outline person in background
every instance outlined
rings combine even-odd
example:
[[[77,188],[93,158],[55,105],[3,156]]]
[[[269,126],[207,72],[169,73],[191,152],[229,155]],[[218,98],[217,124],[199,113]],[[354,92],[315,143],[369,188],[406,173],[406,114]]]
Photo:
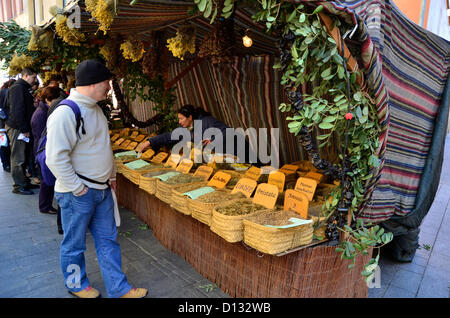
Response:
[[[187,129],[190,133],[190,140],[182,140],[182,136],[178,139],[172,139],[172,132],[163,133],[159,135],[149,138],[136,150],[141,154],[146,148],[151,147],[155,152],[162,146],[168,146],[170,147],[181,141],[185,142],[194,141],[194,127],[196,123],[201,123],[201,129],[202,138],[208,128],[216,128],[222,133],[222,146],[222,153],[228,153],[237,157],[241,160],[243,162],[249,162],[249,158],[256,158],[255,166],[260,166],[262,165],[256,155],[250,156],[252,150],[247,139],[244,139],[244,145],[238,145],[238,139],[237,135],[234,136],[233,147],[231,151],[227,148],[227,139],[226,131],[229,127],[201,108],[196,108],[192,105],[188,104],[181,107],[178,111],[179,124],[181,128]],[[208,139],[202,139],[202,146],[206,146],[214,140]],[[243,153],[241,157],[239,158],[240,153],[238,152],[239,147],[242,147]]]
[[[33,151],[33,146],[35,142],[36,142],[32,133],[30,136],[30,147],[28,147],[28,165],[26,170],[28,175],[31,179],[31,184],[36,185],[40,185],[40,175],[39,168],[36,163],[35,157],[35,153]],[[40,102],[40,94],[39,94],[42,89],[43,88],[39,89],[39,82],[36,78],[36,81],[32,85],[32,93],[34,100],[34,106],[36,110]]]
[[[107,119],[96,103],[106,99],[111,88],[109,82],[113,75],[101,62],[94,60],[86,60],[78,65],[75,72],[76,88],[71,90],[68,99],[78,105],[83,120],[78,131],[76,119],[71,108],[62,104],[54,109],[48,116],[47,127],[46,164],[56,178],[55,189],[55,197],[60,207],[64,234],[60,250],[60,263],[66,285],[70,293],[80,298],[96,298],[100,296],[99,291],[92,287],[87,277],[85,264],[86,236],[88,228],[94,240],[98,261],[107,292],[110,297],[137,298],[145,297],[148,292],[146,288],[132,288],[122,270],[120,245],[117,241],[117,230],[114,218],[114,201],[111,189],[115,190],[115,165],[111,146]],[[78,283],[73,284],[73,267],[78,269],[79,278]]]
[[[33,148],[33,153],[35,157],[41,136],[46,126],[48,109],[50,104],[60,96],[60,92],[58,87],[53,87],[47,86],[39,93],[39,103],[32,117],[31,122],[32,132],[34,141]],[[56,214],[57,210],[53,208],[54,186],[48,185],[41,178],[40,182],[39,203],[39,210],[41,213]]]
[[[9,111],[7,103],[7,96],[8,88],[17,80],[13,79],[10,79],[1,86],[0,93],[0,107],[4,111],[5,115],[8,115]],[[7,146],[0,146],[0,157],[4,171],[11,172],[10,161],[10,156],[11,154],[9,140]],[[0,118],[0,133],[4,133],[7,139],[5,125],[5,121]]]
[[[40,186],[31,184],[30,179],[26,176],[25,169],[28,163],[28,155],[30,150],[31,124],[30,124],[32,115],[35,110],[31,88],[36,79],[37,73],[33,70],[25,67],[22,72],[22,77],[15,82],[9,89],[7,95],[8,106],[9,112],[7,121],[5,126],[11,146],[11,174],[13,181],[13,193],[24,195],[31,195],[34,193],[29,189],[38,188]]]

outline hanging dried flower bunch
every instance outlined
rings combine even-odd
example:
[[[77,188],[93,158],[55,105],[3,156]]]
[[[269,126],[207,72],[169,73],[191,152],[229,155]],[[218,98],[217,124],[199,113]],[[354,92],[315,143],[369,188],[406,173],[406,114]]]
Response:
[[[233,40],[234,42],[233,31],[234,27],[233,24],[233,20],[227,20],[223,21],[217,21],[215,24],[215,28],[214,32],[209,33],[204,39],[199,49],[198,57],[209,58],[212,64],[227,63],[231,61],[232,56]]]
[[[142,61],[142,65],[143,71],[150,79],[154,79],[159,75],[165,75],[168,68],[168,55],[167,48],[165,45],[165,35],[163,31],[154,31],[151,36],[151,43],[150,48],[144,55]]]
[[[195,49],[196,29],[193,25],[182,25],[177,31],[177,35],[174,37],[167,40],[167,46],[174,56],[184,60],[184,55],[188,52],[192,54],[195,53]]]
[[[90,12],[91,16],[99,23],[99,30],[102,30],[105,35],[110,28],[114,20],[116,13],[116,4],[115,0],[85,0],[86,10]]]
[[[32,27],[32,34],[30,40],[28,44],[28,50],[33,51],[38,51],[49,52],[54,49],[53,48],[53,39],[54,35],[52,31],[48,30],[45,30],[41,27],[35,25],[33,26]]]
[[[59,14],[56,16],[55,29],[57,33],[63,40],[65,42],[71,45],[76,46],[80,46],[82,42],[86,40],[86,38],[84,34],[74,28],[69,28],[68,24],[67,23],[67,17],[63,15]]]
[[[104,45],[100,48],[99,52],[104,58],[106,62],[106,66],[111,70],[115,69],[117,65],[118,55],[118,49],[116,44],[114,44],[118,42],[111,40],[113,39],[107,39]]]
[[[10,76],[14,76],[22,72],[23,68],[29,67],[33,67],[34,62],[32,57],[27,55],[19,55],[15,54],[9,64],[9,74]]]
[[[130,60],[133,62],[139,61],[142,57],[144,53],[144,45],[142,41],[135,35],[132,35],[128,37],[128,38],[125,42],[120,45],[120,48],[124,57],[125,58]]]

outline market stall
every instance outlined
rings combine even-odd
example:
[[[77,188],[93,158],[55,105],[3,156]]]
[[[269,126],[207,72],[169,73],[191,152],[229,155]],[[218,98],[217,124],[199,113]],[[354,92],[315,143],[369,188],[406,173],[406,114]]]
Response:
[[[102,58],[114,73],[113,88],[123,124],[129,128],[111,127],[111,142],[118,168],[118,198],[121,205],[131,210],[152,229],[161,243],[190,262],[199,272],[232,296],[243,297],[367,297],[367,282],[374,277],[379,255],[372,255],[373,248],[378,249],[392,240],[401,242],[402,237],[414,235],[431,203],[438,184],[442,157],[441,146],[444,140],[448,115],[449,43],[409,22],[389,0],[368,1],[258,1],[252,2],[199,0],[193,1],[72,1],[42,28],[34,30],[29,53],[38,52],[45,69],[57,62],[58,68],[69,72],[80,58]],[[176,127],[176,110],[186,103],[192,103],[208,111],[231,127],[279,129],[280,143],[269,150],[279,154],[280,166],[273,169],[268,162],[262,174],[255,165],[237,166],[225,165],[213,160],[194,165],[194,153],[186,153],[184,160],[170,156],[170,149],[148,150],[139,158],[135,152],[149,135],[170,131]],[[401,244],[393,245],[399,260],[410,260],[416,248]],[[48,32],[58,34],[56,58],[48,59]],[[80,29],[65,29],[74,7],[80,9]],[[74,56],[71,50],[83,52]]]

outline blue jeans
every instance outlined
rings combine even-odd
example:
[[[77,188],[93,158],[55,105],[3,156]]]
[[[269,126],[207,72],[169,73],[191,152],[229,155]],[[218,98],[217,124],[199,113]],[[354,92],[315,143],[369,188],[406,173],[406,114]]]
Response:
[[[64,234],[60,249],[60,261],[66,287],[73,292],[81,291],[90,285],[86,273],[84,252],[86,248],[86,233],[89,228],[94,240],[98,261],[107,292],[110,297],[119,297],[125,294],[132,288],[121,268],[121,254],[120,245],[116,242],[117,232],[114,217],[114,205],[110,188],[103,190],[89,188],[86,194],[79,197],[69,193],[55,193],[55,197],[61,209],[61,215]]]

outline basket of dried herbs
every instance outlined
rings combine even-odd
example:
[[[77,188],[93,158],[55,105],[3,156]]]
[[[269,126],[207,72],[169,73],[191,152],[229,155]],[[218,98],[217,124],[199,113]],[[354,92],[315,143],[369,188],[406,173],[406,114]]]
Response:
[[[245,198],[243,199],[239,199],[217,205],[213,208],[211,222],[211,230],[215,233],[231,243],[238,242],[243,240],[243,221],[244,219],[257,213],[262,210],[268,210],[263,206],[252,202],[252,199]]]
[[[192,211],[189,206],[189,202],[190,198],[186,195],[184,193],[198,189],[207,185],[206,181],[200,182],[191,183],[180,185],[178,185],[172,189],[171,207],[185,215],[191,215]]]
[[[193,176],[193,174],[185,174],[181,173],[169,178],[165,181],[163,181],[158,179],[156,183],[156,194],[155,192],[156,197],[165,202],[170,204],[172,199],[172,189],[182,184],[205,182],[202,177]]]
[[[209,226],[211,223],[212,212],[215,206],[226,201],[235,200],[235,199],[246,198],[243,194],[239,192],[235,194],[231,194],[231,190],[225,189],[218,189],[212,192],[201,196],[194,200],[188,198],[189,206],[192,212],[192,217]]]
[[[132,182],[138,185],[139,185],[140,181],[140,176],[146,173],[156,169],[163,168],[163,164],[159,164],[149,163],[146,165],[138,168],[132,169],[127,166],[127,164],[124,164],[123,170],[123,174]]]
[[[157,180],[156,176],[161,175],[168,172],[173,171],[173,169],[167,168],[155,168],[155,169],[140,175],[139,186],[142,189],[148,193],[154,195],[156,192],[156,184]]]
[[[312,221],[302,219],[298,213],[290,211],[278,210],[264,210],[256,214],[248,217],[243,220],[243,225],[244,243],[256,249],[261,252],[268,254],[277,254],[312,242],[314,230]]]

